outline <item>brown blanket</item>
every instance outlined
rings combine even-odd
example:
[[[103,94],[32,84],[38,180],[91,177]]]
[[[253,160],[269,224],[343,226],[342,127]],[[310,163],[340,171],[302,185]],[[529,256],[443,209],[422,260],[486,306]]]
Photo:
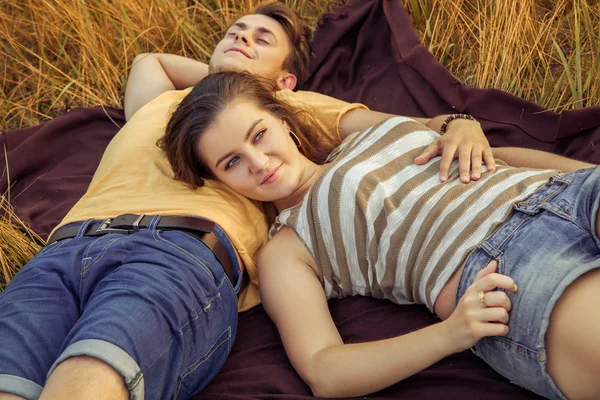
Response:
[[[37,126],[29,128],[4,132],[0,136],[0,166],[4,171],[0,180],[0,193],[8,195],[17,215],[44,239],[86,191],[106,147],[112,138],[125,123],[123,111],[98,107],[89,109],[75,109]]]
[[[557,113],[546,112],[536,105],[499,91],[468,88],[456,81],[421,45],[399,0],[353,0],[323,18],[315,37],[312,71],[306,88],[348,100],[362,102],[376,110],[414,116],[431,116],[456,110],[471,113],[480,119],[493,145],[523,146],[551,151],[594,162],[600,162],[600,151],[593,151],[600,135],[600,107]],[[4,166],[7,160],[10,174],[11,199],[19,216],[44,238],[85,191],[106,145],[124,123],[123,113],[117,110],[94,108],[73,110],[36,127],[0,134],[0,141],[3,145],[0,162]],[[223,370],[197,399],[308,399],[311,391],[294,372],[285,355],[275,327],[260,306],[241,314],[237,338],[230,357]],[[532,399],[538,397],[507,382],[468,351],[447,358],[411,378],[366,398],[373,399],[503,399]],[[330,301],[330,309],[342,336],[348,342],[360,342],[399,335],[436,322],[436,318],[421,306],[396,306],[389,302],[367,298],[350,298]],[[0,180],[0,193],[7,193],[9,182],[5,171]]]

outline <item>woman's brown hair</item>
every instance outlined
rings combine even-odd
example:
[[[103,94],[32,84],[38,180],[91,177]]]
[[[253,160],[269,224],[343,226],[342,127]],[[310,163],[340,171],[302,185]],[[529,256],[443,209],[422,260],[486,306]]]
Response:
[[[268,112],[275,117],[284,119],[300,141],[299,151],[314,163],[324,163],[330,149],[318,140],[324,134],[320,126],[307,111],[293,107],[276,96],[277,88],[275,82],[244,72],[225,71],[212,74],[201,80],[180,103],[173,113],[167,125],[165,135],[156,143],[164,152],[173,170],[176,179],[184,182],[195,188],[203,186],[205,179],[215,179],[208,166],[202,163],[196,149],[198,139],[215,121],[223,110],[235,100],[244,99],[252,102],[260,109]]]

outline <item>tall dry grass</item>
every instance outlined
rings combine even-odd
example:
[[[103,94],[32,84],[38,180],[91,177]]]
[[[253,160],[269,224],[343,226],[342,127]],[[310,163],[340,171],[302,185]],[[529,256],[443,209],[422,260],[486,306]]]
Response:
[[[5,0],[0,3],[0,129],[31,126],[56,115],[66,107],[87,107],[99,105],[121,107],[127,74],[134,56],[142,52],[168,52],[207,61],[222,32],[232,19],[253,7],[258,0]],[[472,86],[502,89],[555,110],[600,104],[600,2],[593,0],[402,0],[424,44],[458,78]],[[7,278],[34,253],[36,240],[15,217],[3,196],[0,203],[6,217],[0,220],[0,261],[1,275]],[[286,0],[314,27],[319,16],[333,7],[333,1],[313,0]]]
[[[63,107],[105,105],[121,107],[127,72],[134,57],[141,52],[170,52],[207,61],[222,31],[233,17],[253,7],[257,0],[52,0],[6,0],[0,7],[0,126],[13,128],[31,125],[56,115]],[[502,89],[556,110],[600,103],[600,2],[592,0],[403,0],[423,41],[437,58],[460,79],[469,85]],[[332,2],[317,0],[286,1],[314,26],[319,15],[332,8]]]
[[[43,240],[23,223],[16,215],[6,196],[2,195],[0,198],[0,211],[4,216],[0,221],[0,261],[0,292],[4,289],[6,285],[18,270],[40,250]]]
[[[257,0],[211,0],[207,1],[179,0],[88,0],[84,1],[58,0],[7,0],[0,5],[0,69],[0,94],[3,100],[0,104],[0,126],[10,128],[28,126],[56,115],[63,107],[83,107],[99,105],[121,106],[127,73],[135,56],[143,52],[161,52],[174,53],[207,61],[222,33],[232,19],[256,5]],[[287,1],[313,25],[318,17],[329,9],[326,1]]]
[[[477,87],[501,89],[557,111],[600,104],[600,2],[592,0],[405,0],[406,5],[421,36],[422,40],[433,54],[452,72],[466,84]]]

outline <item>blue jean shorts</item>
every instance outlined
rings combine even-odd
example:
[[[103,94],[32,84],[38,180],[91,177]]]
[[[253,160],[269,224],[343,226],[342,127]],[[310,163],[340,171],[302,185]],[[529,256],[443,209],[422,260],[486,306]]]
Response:
[[[57,241],[44,248],[19,272],[0,296],[0,390],[30,399],[38,398],[47,379],[58,363],[70,357],[84,355],[99,359],[107,363],[121,374],[132,399],[186,399],[201,391],[222,367],[234,341],[237,327],[237,296],[242,281],[235,251],[222,230],[216,225],[214,231],[226,248],[236,275],[233,284],[209,248],[196,238],[180,231],[155,229],[160,217],[153,217],[149,229],[130,234],[112,233],[96,237],[80,235],[91,221],[82,224],[78,236]]]
[[[545,336],[552,311],[558,299],[569,285],[583,274],[600,266],[600,241],[595,232],[595,220],[600,198],[600,169],[596,167],[562,175],[556,175],[527,199],[515,205],[512,215],[470,254],[465,262],[457,290],[457,302],[474,280],[477,273],[494,259],[499,263],[498,272],[512,277],[518,286],[518,293],[506,292],[512,303],[509,325],[510,331],[506,337],[484,337],[471,350],[498,372],[516,384],[550,399],[566,399],[546,371],[546,355]]]

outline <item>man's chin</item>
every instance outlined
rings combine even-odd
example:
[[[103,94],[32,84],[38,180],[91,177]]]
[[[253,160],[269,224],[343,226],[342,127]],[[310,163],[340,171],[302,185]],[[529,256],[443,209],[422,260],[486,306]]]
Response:
[[[243,71],[248,71],[248,68],[245,66],[238,63],[223,63],[215,64],[209,63],[209,71],[208,69],[209,74],[226,71],[232,71],[236,72]]]

